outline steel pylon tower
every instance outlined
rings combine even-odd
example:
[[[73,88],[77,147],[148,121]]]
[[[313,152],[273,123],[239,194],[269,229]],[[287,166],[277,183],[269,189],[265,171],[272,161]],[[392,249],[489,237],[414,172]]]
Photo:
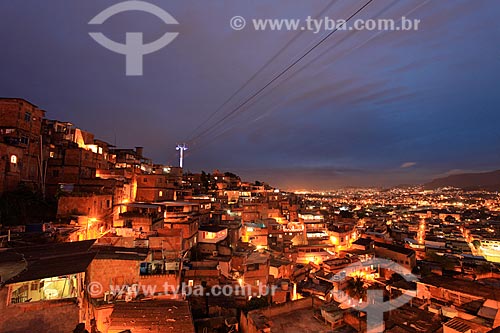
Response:
[[[177,144],[176,149],[177,150],[179,151],[179,164],[180,168],[184,168],[183,167],[184,151],[188,149],[188,148],[185,143],[181,144]]]

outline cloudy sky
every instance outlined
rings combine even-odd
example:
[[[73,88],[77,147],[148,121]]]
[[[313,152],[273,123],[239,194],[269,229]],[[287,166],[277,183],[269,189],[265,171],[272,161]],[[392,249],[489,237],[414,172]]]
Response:
[[[100,11],[120,1],[90,0],[17,0],[0,2],[0,96],[24,98],[46,110],[48,118],[69,121],[118,147],[145,146],[145,154],[159,163],[177,164],[175,143],[187,141],[191,146],[184,165],[191,171],[219,169],[238,173],[250,180],[260,179],[286,188],[330,188],[347,185],[392,185],[423,182],[440,175],[464,171],[498,170],[500,162],[500,26],[497,22],[500,15],[500,2],[481,0],[412,0],[375,0],[355,18],[409,18],[422,20],[418,31],[338,31],[285,74],[241,108],[235,109],[325,36],[329,32],[287,31],[256,31],[250,27],[252,18],[284,18],[303,19],[310,17],[346,19],[368,0],[261,0],[247,1],[189,0],[149,1],[171,14],[180,24],[167,25],[154,15],[137,11],[117,14],[98,27],[87,24]],[[123,43],[127,32],[143,32],[146,42],[154,41],[168,31],[180,33],[173,42],[160,51],[144,56],[144,76],[125,76],[125,56],[111,52],[98,44],[87,33],[99,31],[111,39]],[[241,31],[232,30],[228,22],[235,15],[243,16],[250,24]],[[220,108],[223,103],[237,91],[233,99]]]

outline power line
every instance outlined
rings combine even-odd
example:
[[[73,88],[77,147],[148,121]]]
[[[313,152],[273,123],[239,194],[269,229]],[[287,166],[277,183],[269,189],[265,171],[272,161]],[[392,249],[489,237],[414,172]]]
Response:
[[[237,112],[250,101],[257,96],[268,87],[280,78],[287,72],[303,59],[306,57],[336,32],[340,29],[338,27],[330,32],[307,51],[304,54],[294,61],[266,84],[245,100],[229,113],[213,125],[209,127],[194,138],[190,140],[191,142],[201,137],[212,129]],[[350,17],[346,19],[345,24],[351,20],[355,16],[367,7],[371,3],[375,0],[368,0],[365,4],[353,13]]]
[[[338,27],[329,33],[319,41],[312,47],[296,60],[289,65],[276,76],[265,85],[239,105],[229,113],[213,125],[208,128],[190,141],[193,141],[201,137],[206,133],[212,129],[217,126],[229,117],[237,112],[250,101],[257,96],[268,87],[281,77],[303,59],[318,47],[337,31],[340,29]],[[364,9],[371,3],[375,0],[368,0],[365,4],[353,13],[345,22],[347,24],[350,20]]]
[[[284,50],[290,46],[293,42],[297,40],[300,35],[306,31],[301,31],[292,38],[276,53],[262,66],[241,86],[228,98],[212,113],[201,123],[193,130],[189,137],[188,141],[192,141],[195,133],[213,118],[217,114],[234,98],[254,80],[258,75],[262,73],[265,68],[269,66],[272,62],[280,56]],[[322,9],[321,12],[315,16],[318,17],[323,14],[331,8],[339,0],[332,0],[329,5]]]
[[[378,32],[363,42],[350,49],[343,52],[339,57],[344,57],[365,45],[372,40],[384,32],[379,30]],[[328,48],[325,52],[321,53],[303,66],[296,72],[292,74],[292,76],[288,78],[284,81],[279,84],[285,82],[302,71],[311,64],[332,50],[332,48]],[[213,142],[231,130],[234,126],[233,126],[221,131],[221,133],[215,135],[213,138],[209,139],[208,143]],[[427,0],[412,8],[403,16],[407,16],[411,14],[431,1]],[[394,6],[398,2],[397,0],[392,3],[384,8],[378,13],[374,15],[376,17],[385,12]],[[272,107],[272,109],[259,115],[254,119],[250,121],[254,122],[277,108],[279,104]],[[267,92],[265,96],[269,95],[278,86],[274,86],[271,90]],[[346,36],[340,43],[349,37],[350,36]],[[356,33],[358,31],[352,31],[352,33]],[[338,42],[334,47],[338,46],[339,44]],[[252,105],[256,102],[254,101],[251,105]],[[400,22],[401,18],[397,21]],[[204,143],[207,143],[205,140]],[[196,146],[194,150],[197,148]]]

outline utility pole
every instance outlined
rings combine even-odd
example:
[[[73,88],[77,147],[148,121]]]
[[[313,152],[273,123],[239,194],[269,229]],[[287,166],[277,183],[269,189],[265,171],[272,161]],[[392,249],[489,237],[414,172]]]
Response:
[[[183,167],[184,151],[188,149],[185,143],[181,144],[178,144],[175,149],[179,151],[180,158],[179,163],[180,168],[184,168]]]
[[[40,190],[41,188],[42,196],[43,200],[45,200],[46,194],[46,179],[47,163],[48,163],[45,159],[44,161],[43,141],[43,137],[44,136],[40,135],[40,141],[39,170]]]

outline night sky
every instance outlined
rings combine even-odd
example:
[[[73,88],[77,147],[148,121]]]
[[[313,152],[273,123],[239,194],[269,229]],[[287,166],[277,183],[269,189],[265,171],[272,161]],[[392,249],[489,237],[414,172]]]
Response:
[[[144,146],[146,155],[158,163],[177,164],[175,143],[187,141],[192,145],[184,164],[192,172],[219,170],[236,172],[249,180],[259,179],[288,189],[307,188],[326,189],[341,186],[393,185],[424,182],[437,176],[464,171],[483,171],[500,169],[500,2],[481,0],[426,1],[376,0],[355,18],[399,18],[403,15],[421,20],[419,31],[339,31],[275,83],[232,116],[194,142],[189,140],[227,114],[323,37],[326,33],[274,31],[232,30],[228,23],[235,14],[250,18],[304,18],[321,13],[335,19],[346,18],[367,1],[287,0],[230,1],[202,0],[148,1],[164,8],[180,25],[166,25],[153,15],[142,12],[120,13],[97,27],[88,25],[89,21],[102,10],[119,1],[75,0],[5,0],[0,2],[0,96],[25,98],[47,111],[47,118],[69,121],[118,147]],[[118,42],[125,41],[125,32],[144,32],[146,41],[153,41],[168,31],[179,32],[179,36],[162,50],[144,57],[144,76],[125,77],[125,57],[99,46],[87,33],[98,31]],[[202,127],[198,128],[210,115],[258,70],[258,75],[229,103]]]

